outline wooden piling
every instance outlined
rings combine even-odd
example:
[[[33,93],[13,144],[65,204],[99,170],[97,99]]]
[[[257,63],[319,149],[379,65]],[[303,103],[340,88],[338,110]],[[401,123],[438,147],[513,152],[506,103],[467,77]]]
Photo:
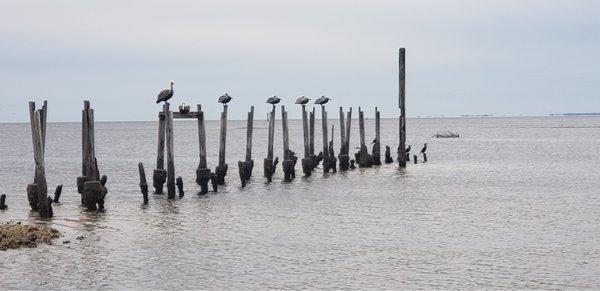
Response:
[[[334,142],[333,144],[334,138],[334,126],[332,123],[331,128],[331,140],[329,141],[328,152],[329,166],[328,166],[333,173],[337,172],[337,158],[335,157],[334,146]]]
[[[223,106],[223,110],[221,114],[220,127],[220,131],[219,154],[219,163],[215,170],[216,177],[216,181],[218,185],[225,185],[225,178],[228,168],[228,166],[225,161],[226,147],[226,142],[227,120],[227,113],[228,105],[224,104]]]
[[[328,138],[328,132],[327,117],[327,113],[325,109],[325,106],[321,105],[322,117],[322,125],[323,147],[323,171],[324,173],[328,173],[330,169],[329,166],[329,159]]]
[[[292,180],[295,176],[295,163],[294,156],[292,152],[289,147],[289,135],[288,126],[287,111],[285,110],[285,106],[281,106],[282,116],[282,122],[283,144],[283,148],[284,156],[283,154],[284,159],[282,163],[282,167],[284,172],[284,181],[288,182]]]
[[[311,113],[310,111],[309,138],[309,150],[311,163],[311,168],[314,170],[318,165],[320,161],[315,154],[315,146],[314,148],[315,140],[315,107],[313,107]]]
[[[52,217],[52,213],[51,204],[48,203],[47,186],[45,171],[44,153],[43,144],[43,131],[42,118],[43,112],[39,110],[34,112],[34,148],[35,172],[34,183],[36,186],[37,201],[40,218],[48,218]]]
[[[414,164],[417,164],[418,162],[418,156],[417,155],[413,155]]]
[[[84,103],[84,108],[82,112],[82,146],[83,176],[77,178],[78,190],[81,190],[82,198],[82,204],[89,210],[103,210],[104,206],[104,200],[108,190],[106,188],[104,184],[107,178],[104,176],[100,177],[97,160],[95,154],[94,114],[94,110],[90,108],[90,103],[86,100]]]
[[[6,196],[5,194],[1,194],[0,197],[0,210],[4,210],[8,208],[6,204]]]
[[[166,119],[169,111],[169,102],[164,102],[163,107],[162,114],[159,114],[158,133],[157,163],[156,168],[153,173],[153,185],[155,189],[154,194],[163,194],[163,188],[167,178],[167,172],[164,167],[165,135],[166,137]]]
[[[141,192],[143,196],[143,204],[147,206],[149,201],[148,196],[148,186],[145,173],[144,167],[141,161],[138,165],[139,176],[140,178],[140,182],[139,184]]]
[[[356,154],[355,155],[356,160],[359,165],[359,167],[371,167],[372,165],[372,158],[370,154],[368,152],[365,142],[364,116],[364,112],[362,111],[360,107],[359,108],[359,124],[360,146],[360,151]]]
[[[426,162],[427,162],[427,156],[425,152],[421,153],[423,154],[423,161]]]
[[[405,48],[400,48],[399,51],[399,106],[400,110],[399,127],[399,143],[400,151],[398,161],[399,159],[399,167],[406,167],[406,160],[400,157],[406,156],[406,118],[405,95]]]
[[[375,108],[375,132],[376,134],[375,141],[372,148],[372,155],[373,165],[381,165],[380,144],[380,113],[377,108],[376,106]]]
[[[173,112],[169,111],[166,116],[166,140],[167,162],[167,191],[168,199],[175,199],[175,190],[176,188],[175,181],[174,150],[174,144],[173,121]]]
[[[343,107],[340,106],[339,109],[340,132],[340,150],[338,156],[339,163],[339,167],[340,171],[345,171],[349,169],[349,161],[350,159],[348,154],[347,143],[347,128],[346,130],[347,122],[345,119],[344,114]]]
[[[310,176],[312,171],[312,161],[310,158],[311,153],[310,152],[310,142],[309,131],[308,118],[305,104],[302,104],[302,118],[303,134],[304,156],[301,161],[302,165],[302,171],[306,177]]]
[[[176,180],[176,184],[179,196],[180,199],[184,197],[184,194],[183,181],[181,176],[178,176]]]
[[[242,186],[245,187],[247,182],[251,177],[254,163],[251,157],[252,147],[253,120],[254,110],[254,106],[251,106],[251,108],[247,115],[247,131],[246,152],[245,161],[238,161],[239,174]]]
[[[202,109],[200,104],[197,104],[197,118],[198,126],[199,148],[199,165],[196,171],[196,180],[197,184],[201,187],[199,194],[204,194],[208,193],[208,183],[211,178],[211,169],[207,168],[206,153],[206,134],[204,117]]]
[[[390,147],[386,145],[385,156],[385,162],[386,164],[393,163],[393,159],[391,155],[391,151]]]
[[[276,108],[273,104],[272,110],[269,117],[268,141],[267,156],[264,160],[264,175],[267,179],[268,183],[272,181],[272,176],[274,175],[276,164],[273,158],[273,146],[274,138],[275,116],[275,112]]]
[[[61,184],[59,184],[55,189],[53,201],[55,203],[60,203],[60,198],[62,191],[63,185]]]

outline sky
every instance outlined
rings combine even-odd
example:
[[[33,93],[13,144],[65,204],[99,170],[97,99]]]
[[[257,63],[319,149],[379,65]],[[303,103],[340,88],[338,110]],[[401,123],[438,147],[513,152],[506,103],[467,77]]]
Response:
[[[323,94],[332,98],[329,108],[362,106],[368,112],[378,106],[383,117],[398,117],[398,47],[406,48],[407,115],[411,117],[454,116],[469,114],[492,114],[498,116],[541,115],[568,112],[600,112],[600,1],[450,0],[428,1],[294,1],[274,0],[242,1],[157,1],[1,0],[0,5],[0,122],[28,122],[28,101],[49,101],[48,121],[79,121],[84,99],[90,99],[97,121],[154,120],[161,107],[155,103],[156,95],[175,80],[175,95],[170,103],[176,107],[179,103],[202,104],[207,119],[218,119],[220,108],[217,98],[227,92],[234,98],[229,107],[229,119],[242,119],[253,104],[259,118],[270,109],[264,100],[276,94],[288,108],[290,118],[298,118],[300,110],[292,103],[302,95],[315,99]]]

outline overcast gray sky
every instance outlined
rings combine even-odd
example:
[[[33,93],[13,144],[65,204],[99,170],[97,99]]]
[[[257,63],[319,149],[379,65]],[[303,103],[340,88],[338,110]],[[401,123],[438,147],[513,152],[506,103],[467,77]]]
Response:
[[[407,107],[409,116],[452,116],[464,114],[527,115],[542,115],[550,113],[600,111],[600,1],[322,1],[75,1],[57,0],[51,1],[1,0],[0,8],[0,122],[28,122],[27,101],[49,99],[49,121],[75,121],[80,119],[82,100],[89,97],[96,112],[96,120],[153,120],[160,107],[154,103],[157,93],[166,87],[169,80],[175,80],[175,105],[182,101],[204,104],[209,119],[217,119],[220,109],[215,100],[226,91],[235,98],[230,107],[230,118],[243,119],[250,105],[255,105],[258,113],[267,111],[266,98],[277,94],[287,106],[302,94],[314,98],[324,94],[333,98],[332,106],[379,106],[384,117],[397,116],[397,51],[400,46],[407,49]],[[297,110],[290,110],[290,117],[298,117]]]

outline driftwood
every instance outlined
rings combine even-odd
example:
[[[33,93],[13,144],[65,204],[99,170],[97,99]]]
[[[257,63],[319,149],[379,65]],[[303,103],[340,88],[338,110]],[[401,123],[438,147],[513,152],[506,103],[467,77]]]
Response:
[[[140,182],[139,184],[141,192],[143,196],[143,203],[144,205],[148,205],[149,201],[148,197],[148,193],[149,191],[145,173],[144,167],[141,161],[138,165],[138,169],[140,178]]]
[[[405,74],[406,76],[405,67],[405,48],[400,48],[399,51],[399,107],[401,112],[399,119],[399,146],[400,148],[399,157],[405,157],[406,155],[405,148],[406,150],[406,117],[405,94]],[[399,167],[406,167],[406,162],[408,159],[404,160],[399,158]]]
[[[208,193],[208,183],[211,179],[211,169],[207,168],[206,153],[206,134],[204,117],[202,109],[200,104],[198,104],[197,107],[198,136],[199,138],[199,165],[196,171],[196,180],[197,184],[201,187],[200,194],[204,194]]]
[[[220,128],[219,156],[219,163],[215,170],[216,178],[216,183],[219,185],[225,185],[225,178],[228,168],[228,166],[225,161],[226,145],[227,118],[227,113],[228,105],[224,104],[223,107],[223,112],[221,113]]]
[[[246,152],[245,161],[238,161],[239,174],[242,186],[245,187],[248,180],[250,180],[252,174],[254,163],[251,157],[252,147],[253,120],[254,110],[254,106],[251,106],[251,108],[247,115],[247,131]]]

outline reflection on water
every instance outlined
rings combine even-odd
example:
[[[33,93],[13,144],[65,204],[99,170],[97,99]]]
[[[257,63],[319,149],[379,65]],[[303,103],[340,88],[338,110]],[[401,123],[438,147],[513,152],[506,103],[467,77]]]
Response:
[[[0,124],[0,185],[8,197],[9,211],[0,212],[0,221],[17,220],[47,224],[60,230],[63,235],[54,246],[0,252],[0,271],[0,287],[12,289],[119,288],[150,289],[215,288],[241,289],[358,288],[600,288],[600,249],[596,243],[600,232],[600,204],[598,197],[600,169],[600,117],[555,117],[549,118],[409,119],[408,140],[415,150],[428,141],[430,161],[399,170],[395,164],[323,175],[318,169],[312,177],[302,178],[300,166],[296,166],[297,178],[288,184],[282,181],[281,165],[272,183],[264,183],[261,160],[266,156],[266,122],[256,120],[253,155],[256,164],[252,181],[242,190],[235,164],[244,157],[245,121],[229,122],[227,157],[229,165],[227,185],[200,197],[195,181],[198,151],[195,122],[175,121],[175,156],[177,176],[184,177],[185,197],[168,201],[165,195],[151,195],[148,207],[142,204],[136,163],[143,162],[149,174],[155,163],[156,124],[152,122],[97,123],[97,154],[101,173],[109,176],[106,212],[90,214],[79,207],[80,195],[76,192],[75,179],[80,173],[80,127],[75,123],[48,124],[47,165],[48,185],[65,184],[61,204],[54,207],[55,217],[43,222],[28,211],[25,187],[33,177],[33,161],[28,124]],[[218,123],[210,121],[207,130],[210,166],[216,166],[218,150]],[[382,144],[396,148],[397,120],[382,120]],[[300,122],[290,121],[291,148],[300,154],[302,146]],[[460,132],[461,139],[431,139],[431,134],[446,129]],[[281,131],[277,131],[276,155],[282,156]],[[357,122],[353,122],[352,149],[358,142]],[[366,120],[367,129],[373,128],[373,120]]]

